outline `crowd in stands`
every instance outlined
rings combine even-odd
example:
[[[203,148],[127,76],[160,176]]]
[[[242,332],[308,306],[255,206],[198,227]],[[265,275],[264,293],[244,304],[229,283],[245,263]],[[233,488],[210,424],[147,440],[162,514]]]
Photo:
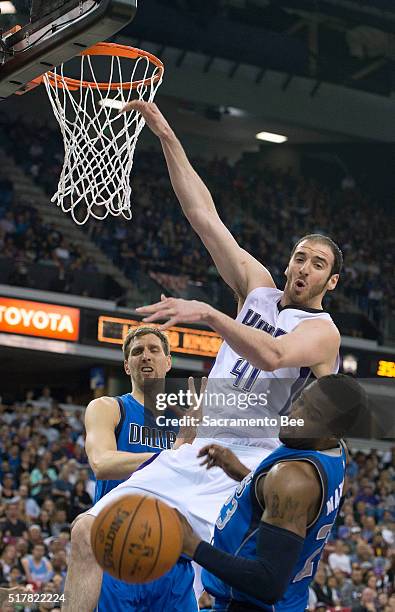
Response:
[[[330,610],[345,609],[351,612],[394,612],[395,608],[395,448],[383,455],[373,450],[368,454],[361,452],[353,453],[347,472],[346,489],[346,499],[341,509],[334,529],[326,546],[316,575],[310,589],[310,601],[312,610]]]
[[[95,484],[84,450],[84,433],[82,412],[73,406],[71,396],[61,405],[52,397],[50,388],[46,387],[40,392],[27,391],[24,398],[11,404],[0,403],[0,586],[13,586],[19,584],[30,584],[35,591],[62,594],[70,549],[70,524],[77,515],[92,505]],[[325,611],[343,610],[349,612],[395,612],[395,448],[384,453],[375,452],[354,452],[348,468],[345,501],[340,511],[336,525],[325,548],[322,560],[310,590],[310,610]]]
[[[74,293],[75,280],[78,273],[88,274],[92,272],[97,272],[97,267],[93,259],[85,254],[79,245],[68,243],[59,228],[52,224],[48,225],[44,223],[37,210],[26,202],[17,202],[15,197],[13,184],[7,177],[2,177],[0,172],[0,256],[12,264],[7,266],[7,273],[2,272],[2,281],[16,286],[44,288],[54,291]],[[57,272],[50,277],[49,286],[41,286],[33,276],[31,268],[34,263]],[[81,294],[90,295],[89,286]]]
[[[258,165],[245,157],[232,166],[226,159],[193,160],[195,168],[209,186],[221,217],[243,247],[266,264],[280,288],[284,282],[284,273],[292,244],[304,234],[318,232],[329,234],[343,249],[345,260],[344,272],[338,290],[330,297],[332,309],[344,308],[342,297],[367,314],[379,327],[385,316],[395,313],[395,289],[391,278],[395,262],[394,212],[385,208],[347,179],[336,189],[329,189],[312,179]],[[144,272],[175,295],[182,295],[190,284],[203,287],[214,302],[218,296],[219,279],[209,255],[181,213],[170,184],[162,152],[137,150],[132,181],[133,220],[128,222],[119,217],[89,222],[85,229],[132,281],[136,279],[137,271]],[[58,130],[24,123],[19,119],[7,124],[8,151],[33,179],[39,183],[50,196],[55,192],[61,169],[63,150]],[[18,234],[3,231],[3,238],[9,250],[15,249],[15,237],[21,245],[21,225],[35,223],[27,238],[23,236],[21,253],[34,252],[31,244],[36,241],[41,245],[39,221],[25,206],[20,212],[17,206],[11,211],[3,205],[0,210],[1,219],[18,225]],[[81,253],[74,254],[71,245],[63,244],[61,236],[56,236],[56,245],[47,244],[45,256],[56,259],[58,265],[63,266],[67,257],[76,265],[92,266],[94,262],[84,262]],[[58,232],[51,228],[51,235]]]
[[[34,592],[62,595],[70,550],[70,525],[76,516],[92,505],[95,484],[84,450],[84,444],[82,412],[71,408],[71,396],[60,406],[51,395],[51,390],[47,387],[37,394],[28,390],[24,399],[11,405],[0,402],[0,586],[30,585]],[[15,609],[23,610],[23,606]]]

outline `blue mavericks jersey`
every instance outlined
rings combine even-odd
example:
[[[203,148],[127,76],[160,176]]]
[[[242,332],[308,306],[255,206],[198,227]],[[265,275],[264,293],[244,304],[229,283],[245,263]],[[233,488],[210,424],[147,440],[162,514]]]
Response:
[[[255,560],[257,534],[263,511],[255,495],[257,481],[269,471],[271,467],[277,463],[287,461],[307,461],[314,465],[320,478],[322,487],[322,500],[319,512],[314,522],[308,526],[301,555],[294,569],[293,575],[283,599],[274,606],[270,606],[231,588],[218,578],[203,569],[202,578],[205,589],[216,597],[217,601],[227,602],[232,599],[243,602],[248,602],[261,607],[264,611],[289,612],[301,612],[306,609],[308,600],[308,587],[316,572],[321,553],[335,521],[343,489],[346,460],[345,452],[343,446],[327,451],[309,451],[292,449],[282,445],[261,462],[254,473],[247,475],[224,505],[217,520],[214,535],[214,546],[230,554]]]
[[[176,439],[179,427],[174,427],[171,429],[164,427],[160,427],[156,424],[154,416],[151,411],[145,409],[143,405],[134,399],[130,393],[117,397],[120,410],[120,419],[115,431],[118,451],[122,451],[134,453],[143,453],[147,452],[158,453],[162,450],[171,449]],[[126,479],[119,480],[97,480],[95,492],[95,503],[106,494]]]
[[[148,610],[155,612],[172,609],[176,612],[197,612],[197,606],[193,591],[193,585],[194,573],[190,563],[179,561],[169,572],[159,579],[144,585],[131,584],[115,579],[104,571],[99,601],[95,612],[134,612]],[[129,394],[116,398],[119,405],[121,417],[115,432],[117,443],[117,450],[134,453],[149,452],[158,453],[164,450],[171,449],[176,439],[179,427],[167,428],[158,426],[155,421],[155,417]],[[122,480],[100,480],[96,482],[95,502],[122,482]],[[165,412],[165,416],[175,416],[170,413]]]

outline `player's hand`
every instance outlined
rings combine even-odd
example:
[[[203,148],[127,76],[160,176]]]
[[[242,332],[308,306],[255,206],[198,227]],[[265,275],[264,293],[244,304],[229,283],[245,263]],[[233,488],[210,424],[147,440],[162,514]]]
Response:
[[[120,110],[120,113],[135,111],[142,115],[146,123],[153,133],[160,138],[172,133],[172,130],[165,118],[160,111],[155,103],[147,102],[140,100],[133,100]]]
[[[193,416],[200,421],[202,416],[203,404],[203,397],[207,388],[208,380],[207,376],[200,379],[200,392],[198,393],[196,389],[195,382],[194,378],[191,375],[188,379],[188,389],[190,393],[190,397],[192,398],[187,410],[183,413],[188,415]]]
[[[206,390],[208,380],[206,376],[201,379],[200,393],[197,393],[195,385],[195,381],[193,377],[188,377],[188,387],[192,400],[187,409],[177,408],[176,412],[177,416],[182,417],[186,416],[190,418],[192,422],[186,426],[181,426],[178,434],[176,443],[174,447],[175,449],[185,443],[191,444],[196,437],[197,427],[201,420],[202,414],[203,396]]]
[[[212,596],[207,592],[203,591],[198,601],[199,609],[212,609],[214,604],[214,600]]]
[[[220,467],[231,478],[239,482],[246,476],[249,474],[250,470],[243,464],[239,460],[233,452],[227,448],[216,444],[210,444],[199,450],[198,457],[203,457],[205,458],[201,465],[210,469],[214,467]]]
[[[183,533],[183,543],[182,552],[187,555],[191,558],[193,558],[197,547],[202,540],[196,534],[187,520],[184,515],[177,511],[178,517],[180,521],[182,527]]]
[[[174,325],[181,322],[185,323],[190,322],[205,322],[212,307],[205,303],[194,300],[187,300],[179,298],[170,298],[166,297],[162,294],[160,302],[151,305],[135,308],[139,314],[146,315],[143,320],[146,323],[154,322],[163,319],[167,320],[167,322],[159,326],[159,330],[163,331]]]

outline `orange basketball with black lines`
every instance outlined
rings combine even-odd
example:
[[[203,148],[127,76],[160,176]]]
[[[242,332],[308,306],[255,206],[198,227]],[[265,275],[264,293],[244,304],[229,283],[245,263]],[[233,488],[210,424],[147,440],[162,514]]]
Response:
[[[105,507],[95,519],[91,533],[91,542],[95,557],[102,569],[114,577],[130,583],[140,584],[152,581],[160,577],[170,570],[177,561],[181,553],[183,540],[181,523],[175,510],[158,500],[148,496],[138,495],[127,495],[117,499],[111,504]]]

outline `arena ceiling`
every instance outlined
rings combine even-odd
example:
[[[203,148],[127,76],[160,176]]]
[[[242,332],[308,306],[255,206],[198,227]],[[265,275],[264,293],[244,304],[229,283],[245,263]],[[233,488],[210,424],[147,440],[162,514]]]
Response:
[[[216,57],[232,60],[231,76],[236,76],[239,64],[244,63],[256,66],[256,78],[261,79],[265,70],[279,70],[288,74],[290,80],[295,76],[303,76],[313,79],[317,88],[324,82],[335,83],[352,88],[388,96],[395,88],[394,64],[395,56],[395,4],[389,0],[378,0],[374,2],[349,0],[212,0],[148,0],[140,3],[136,19],[122,32],[158,43],[164,50],[166,46],[172,46],[180,49],[179,63],[183,63],[187,52],[203,53],[209,57],[205,69],[210,70],[212,62]]]
[[[174,47],[180,50],[178,61],[181,66],[188,52],[201,53],[208,57],[204,70],[209,71],[216,57],[232,61],[229,77],[234,79],[241,63],[256,66],[256,79],[262,79],[266,70],[278,70],[287,74],[290,82],[295,75],[311,78],[317,90],[324,81],[389,97],[395,88],[395,3],[391,0],[201,0],[141,0],[135,20],[124,30],[122,34],[157,43],[164,53],[166,46]],[[5,28],[11,23],[27,23],[31,0],[12,0],[16,15],[0,15],[0,28]]]

